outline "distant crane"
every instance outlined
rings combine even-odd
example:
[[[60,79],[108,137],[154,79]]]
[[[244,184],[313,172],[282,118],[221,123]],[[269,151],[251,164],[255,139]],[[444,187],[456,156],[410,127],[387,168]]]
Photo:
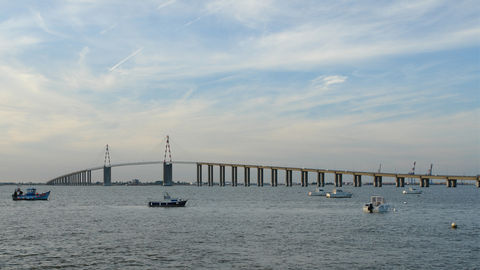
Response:
[[[432,163],[428,172],[428,175],[432,175],[433,164]]]
[[[409,173],[410,175],[414,175],[415,173],[415,171],[416,161],[414,161],[412,169]],[[410,178],[409,181],[410,184],[414,184],[415,183],[414,178]]]

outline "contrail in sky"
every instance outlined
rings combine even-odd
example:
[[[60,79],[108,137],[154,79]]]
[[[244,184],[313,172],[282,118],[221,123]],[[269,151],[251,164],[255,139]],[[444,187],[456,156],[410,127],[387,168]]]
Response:
[[[109,71],[111,72],[127,61],[131,58],[133,57],[143,50],[143,47],[135,51],[131,54],[119,62],[115,65],[110,68]]]
[[[170,5],[176,2],[176,0],[170,0],[168,1],[167,1],[161,4],[156,8],[159,9],[160,9]]]

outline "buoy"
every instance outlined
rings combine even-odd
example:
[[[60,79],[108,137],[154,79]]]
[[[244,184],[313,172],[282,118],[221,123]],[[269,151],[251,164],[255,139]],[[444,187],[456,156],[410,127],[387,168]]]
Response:
[[[457,225],[454,221],[451,225],[451,228],[456,229],[457,227]]]

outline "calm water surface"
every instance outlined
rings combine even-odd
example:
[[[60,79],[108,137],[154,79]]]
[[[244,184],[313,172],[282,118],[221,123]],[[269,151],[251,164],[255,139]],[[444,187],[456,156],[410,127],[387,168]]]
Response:
[[[38,191],[53,191],[49,201],[13,202],[10,196],[16,186],[0,186],[0,269],[353,269],[475,269],[480,267],[480,189],[473,186],[460,186],[454,189],[436,185],[423,189],[423,195],[402,195],[402,189],[391,186],[376,188],[370,186],[342,188],[355,194],[351,199],[328,199],[324,197],[310,197],[305,195],[315,187],[205,187],[183,186],[165,187],[157,186],[79,187],[38,186]],[[373,194],[384,196],[397,210],[384,214],[367,214],[362,212],[362,206]],[[185,208],[170,209],[146,207],[148,200],[160,200],[165,189],[172,195],[190,199]],[[453,221],[459,225],[455,231],[449,227]]]

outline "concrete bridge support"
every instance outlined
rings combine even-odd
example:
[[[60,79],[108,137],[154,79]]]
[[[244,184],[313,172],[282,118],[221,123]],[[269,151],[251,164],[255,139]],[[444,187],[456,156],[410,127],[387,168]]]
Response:
[[[213,186],[214,182],[213,177],[214,174],[213,169],[213,165],[208,165],[208,186]]]
[[[219,170],[220,180],[220,186],[225,186],[225,166],[220,166],[220,172]]]
[[[374,187],[382,187],[382,176],[379,176],[375,175],[374,178]]]
[[[324,187],[325,185],[325,173],[323,172],[318,172],[317,175],[317,187]]]
[[[396,177],[395,184],[396,182],[396,187],[404,187],[405,182],[405,178],[403,177]]]
[[[103,168],[104,176],[103,178],[104,186],[111,186],[111,167],[108,167],[104,166]],[[75,182],[76,183],[77,183],[76,179]]]
[[[293,185],[292,176],[292,170],[286,170],[285,176],[286,174],[285,184],[287,187],[291,187]]]
[[[362,182],[361,175],[354,175],[354,186],[356,187],[360,187],[362,186]]]
[[[264,183],[264,177],[263,168],[257,168],[257,186],[259,187],[263,187]]]
[[[419,183],[420,187],[429,187],[429,179],[427,178],[420,178],[420,179]]]
[[[276,187],[278,183],[278,173],[277,169],[271,169],[271,185],[272,187]]]
[[[342,174],[340,173],[335,173],[335,186],[338,187],[342,187],[343,185]]]
[[[237,168],[236,166],[232,166],[232,186],[235,186],[236,188],[238,180],[237,175]]]
[[[163,162],[163,185],[165,186],[169,186],[173,185],[173,172],[172,163]]]
[[[197,164],[197,186],[202,186],[202,166],[201,164]]]
[[[476,183],[476,185],[479,189],[480,187],[480,180],[477,180]]]
[[[446,182],[446,186],[449,187],[456,187],[457,183],[457,180],[455,179],[447,179]],[[477,183],[478,185],[478,182]]]
[[[302,187],[307,187],[308,185],[308,171],[301,171],[301,183]]]
[[[244,167],[244,186],[246,187],[250,186],[250,168],[248,167]]]
[[[420,186],[423,187],[429,187],[430,179],[426,178],[421,178],[420,181]]]

